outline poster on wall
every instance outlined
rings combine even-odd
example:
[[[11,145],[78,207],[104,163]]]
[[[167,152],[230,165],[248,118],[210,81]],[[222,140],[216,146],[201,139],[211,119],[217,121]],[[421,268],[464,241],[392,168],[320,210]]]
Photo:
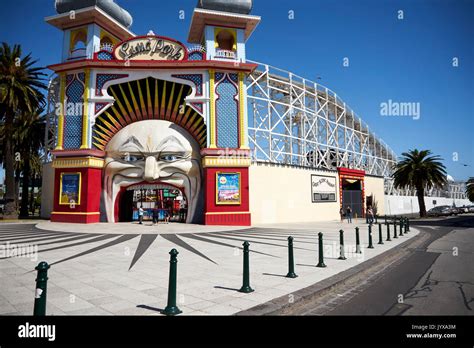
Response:
[[[216,204],[240,204],[241,199],[240,194],[240,173],[228,173],[216,172]]]
[[[72,203],[76,204],[80,204],[80,195],[81,177],[81,173],[61,173],[60,190],[60,204],[65,204],[69,205]]]
[[[311,175],[311,185],[312,201],[313,203],[320,202],[336,202],[336,179],[335,177],[319,175]]]

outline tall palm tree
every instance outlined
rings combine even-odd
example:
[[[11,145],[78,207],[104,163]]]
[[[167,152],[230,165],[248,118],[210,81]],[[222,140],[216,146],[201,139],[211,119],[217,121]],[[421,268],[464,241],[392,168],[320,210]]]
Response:
[[[433,155],[430,150],[420,150],[415,149],[402,153],[402,158],[395,166],[395,171],[393,174],[395,188],[407,188],[416,189],[417,196],[420,210],[420,217],[426,216],[426,208],[424,200],[425,190],[434,187],[442,187],[447,184],[447,175],[445,166],[439,161],[443,160],[439,156]]]
[[[23,160],[22,173],[22,193],[20,209],[20,217],[28,217],[28,192],[30,180],[33,185],[34,181],[34,177],[32,178],[33,172],[37,171],[37,154],[42,148],[44,142],[45,122],[45,118],[39,115],[43,111],[39,109],[32,113],[23,113],[18,119],[16,123],[15,132],[18,143],[18,148]]]
[[[472,202],[474,202],[474,177],[470,177],[467,182],[466,185],[466,194],[468,199]]]
[[[31,53],[22,58],[22,51],[20,45],[14,45],[12,49],[7,43],[3,42],[0,48],[0,117],[4,121],[5,131],[5,136],[3,145],[5,176],[5,185],[6,189],[4,215],[7,218],[17,218],[16,205],[15,184],[14,153],[12,137],[15,118],[22,112],[32,112],[36,108],[44,105],[44,97],[40,91],[47,88],[42,77],[47,75],[42,72],[43,68],[33,66],[38,62],[31,59]]]

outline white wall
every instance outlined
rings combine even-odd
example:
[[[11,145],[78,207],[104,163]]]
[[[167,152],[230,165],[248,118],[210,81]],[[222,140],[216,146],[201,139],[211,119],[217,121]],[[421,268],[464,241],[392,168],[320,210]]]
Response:
[[[50,218],[51,213],[53,209],[54,182],[54,168],[52,168],[52,163],[48,163],[43,165],[42,186],[41,207],[41,211],[40,216],[43,218]]]
[[[384,193],[384,181],[383,177],[365,176],[364,180],[365,196],[369,196],[372,195],[377,205],[377,215],[384,215],[386,210],[385,204]]]
[[[387,215],[410,214],[415,214],[419,213],[419,209],[418,200],[416,196],[385,196],[385,212]],[[452,206],[454,201],[457,207],[465,205],[467,206],[473,204],[467,199],[457,199],[441,197],[425,197],[426,211],[434,207],[433,200],[436,200],[436,206],[445,205]]]
[[[304,222],[336,220],[340,218],[339,213],[339,185],[337,172],[322,171],[267,164],[253,164],[249,169],[250,209],[252,216],[252,224],[271,223]],[[336,202],[324,202],[312,203],[311,196],[311,174],[316,174],[336,177]]]

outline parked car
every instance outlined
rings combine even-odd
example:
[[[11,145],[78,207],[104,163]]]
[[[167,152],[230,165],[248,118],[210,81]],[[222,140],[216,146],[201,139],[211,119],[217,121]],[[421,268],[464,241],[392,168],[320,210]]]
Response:
[[[452,207],[446,205],[444,206],[438,206],[431,209],[427,212],[427,215],[430,216],[436,216],[434,217],[443,216],[448,216],[453,215],[455,214],[452,208]]]
[[[458,207],[459,214],[460,213],[467,213],[469,212],[469,208],[466,206],[462,206],[464,207]]]
[[[470,206],[469,205],[468,209],[470,213],[474,213],[474,205]]]

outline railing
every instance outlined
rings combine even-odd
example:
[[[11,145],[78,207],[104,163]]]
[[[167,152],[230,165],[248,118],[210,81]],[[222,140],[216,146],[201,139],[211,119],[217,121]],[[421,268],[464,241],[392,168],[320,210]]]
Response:
[[[216,53],[215,58],[233,59],[236,59],[236,54],[234,51],[222,49],[216,49]]]

